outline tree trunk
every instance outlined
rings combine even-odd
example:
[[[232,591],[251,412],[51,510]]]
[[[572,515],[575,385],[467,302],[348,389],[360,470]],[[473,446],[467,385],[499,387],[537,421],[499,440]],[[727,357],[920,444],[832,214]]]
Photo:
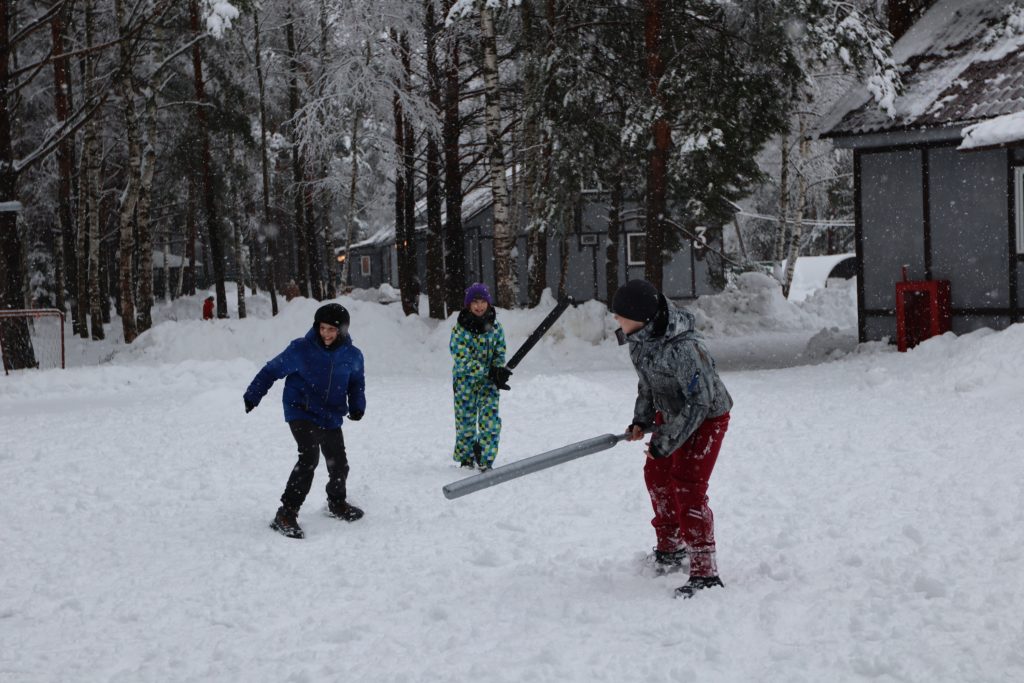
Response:
[[[77,267],[74,246],[75,229],[72,196],[72,182],[74,158],[73,136],[69,136],[61,141],[56,151],[56,160],[59,177],[57,188],[60,250],[56,254],[59,259],[57,290],[57,307],[62,311],[66,310],[65,289],[73,298],[77,298]],[[66,57],[53,60],[54,84],[54,108],[57,127],[62,126],[69,118],[72,112],[70,62]],[[66,26],[70,11],[70,4],[56,14],[51,23],[52,47],[54,54],[66,54]],[[77,329],[78,318],[76,306],[72,308],[73,329]]]
[[[426,280],[430,318],[445,319],[445,306],[443,230],[441,215],[441,165],[440,150],[437,138],[433,131],[428,131],[426,170],[427,249],[426,258]],[[425,10],[425,21],[427,84],[430,102],[434,111],[439,113],[442,108],[440,85],[440,76],[436,55],[436,36],[439,29],[435,16],[434,0],[424,0]]]
[[[559,280],[556,294],[556,298],[561,299],[567,294],[568,268],[569,258],[569,230],[562,230],[559,243],[560,247],[559,252],[560,256],[559,271]],[[563,223],[565,222],[563,215]]]
[[[124,341],[127,345],[134,341],[138,333],[136,323],[133,259],[135,247],[134,222],[141,175],[141,147],[137,116],[134,103],[133,67],[126,34],[123,0],[114,0],[115,12],[120,40],[119,49],[121,75],[116,86],[122,101],[122,109],[125,121],[125,135],[127,142],[127,152],[126,187],[122,193],[119,219],[120,227],[119,253],[120,311]]]
[[[206,105],[205,84],[203,77],[200,41],[197,40],[192,49],[196,102],[196,114],[202,150],[202,174],[204,189],[204,202],[210,251],[216,290],[217,318],[228,318],[227,309],[225,279],[225,257],[213,179],[213,165],[208,117]],[[198,38],[201,34],[198,0],[190,0],[190,16],[192,33]]]
[[[659,85],[664,73],[664,61],[662,56],[663,26],[663,0],[645,0],[645,63],[652,105],[658,108],[651,125],[652,142],[648,157],[646,200],[646,250],[645,278],[660,290],[663,285],[663,264],[666,239],[666,211],[667,175],[669,148],[671,144],[671,130],[665,107],[664,97],[659,91]]]
[[[799,153],[800,157],[798,170],[797,204],[793,231],[788,252],[783,280],[783,295],[788,298],[792,283],[796,262],[799,256],[800,245],[803,233],[803,221],[806,204],[806,174],[810,145],[803,116],[800,116],[800,140]]]
[[[171,278],[170,261],[171,251],[170,244],[169,223],[165,226],[163,238],[163,269],[164,301],[168,306],[172,300],[172,291]],[[184,269],[179,267],[179,271]]]
[[[493,202],[493,245],[496,285],[496,305],[508,308],[514,307],[517,302],[517,276],[513,252],[516,245],[516,230],[509,220],[509,200],[503,147],[501,137],[501,112],[495,26],[491,8],[485,4],[480,7],[480,19],[483,55],[483,74],[485,97],[485,118],[487,155]]]
[[[147,139],[144,147],[142,172],[137,210],[137,227],[140,256],[139,260],[137,312],[138,328],[139,333],[146,331],[152,327],[152,308],[154,304],[153,259],[153,228],[151,220],[152,191],[157,160],[156,151],[157,122],[155,92],[148,99],[146,108],[147,126]]]
[[[547,0],[546,5],[546,16],[547,20],[545,48],[543,56],[531,55],[530,69],[524,71],[525,88],[524,133],[527,152],[526,163],[526,186],[529,194],[528,299],[530,306],[537,306],[547,285],[547,253],[551,230],[552,196],[550,185],[550,167],[552,151],[552,139],[550,133],[550,93],[549,60],[555,49],[555,30],[556,14],[554,0]],[[530,30],[532,7],[526,2],[522,4],[524,32],[529,38],[534,33]]]
[[[421,292],[421,285],[418,266],[418,247],[415,228],[416,224],[415,183],[415,137],[409,116],[405,116],[405,133],[404,137],[405,151],[403,159],[403,165],[405,174],[404,193],[404,214],[406,225],[406,245],[405,254],[410,287],[408,292],[410,314],[419,314],[419,296]],[[407,78],[408,92],[411,92],[411,76]],[[408,50],[408,41],[404,40],[404,47]]]
[[[87,185],[89,194],[88,239],[89,307],[91,322],[91,339],[100,341],[106,337],[103,326],[104,320],[102,301],[107,298],[100,286],[107,284],[101,277],[100,207],[102,186],[101,179],[101,161],[98,148],[96,125],[91,122],[87,125],[94,130],[86,134],[89,139],[90,150],[86,156],[89,160]]]
[[[901,38],[920,17],[925,10],[934,3],[934,0],[888,0],[887,4],[888,14],[888,29],[895,41]]]
[[[615,292],[619,285],[619,237],[622,230],[622,215],[624,200],[624,180],[620,164],[616,170],[611,190],[607,229],[606,260],[605,267],[606,289],[606,302],[610,307]]]
[[[92,152],[91,135],[95,134],[87,123],[84,131],[81,155],[79,161],[79,175],[76,232],[76,297],[75,306],[78,312],[78,326],[76,331],[82,339],[88,339],[88,303],[90,299],[89,288],[88,225],[91,197],[89,185],[89,156]],[[85,98],[88,99],[88,84],[84,84]]]
[[[4,37],[0,49],[0,202],[17,202],[17,176],[15,168],[12,134],[11,87],[10,68],[13,57],[11,46],[6,37],[11,35],[13,19],[13,3],[8,0],[0,0],[0,36]],[[18,212],[12,203],[11,208],[0,211],[0,308],[24,308],[24,290],[25,270],[22,259],[23,245],[18,232]],[[0,320],[0,345],[3,351],[2,365],[6,368],[15,369],[35,367],[36,361],[26,319]]]
[[[298,265],[298,285],[300,293],[303,297],[311,297],[310,281],[311,257],[309,250],[309,241],[307,236],[302,185],[304,176],[302,159],[299,150],[298,137],[293,124],[291,153],[293,186],[294,232]],[[285,27],[288,62],[288,96],[289,118],[294,123],[299,107],[299,97],[298,74],[300,67],[298,60],[294,29],[294,3],[289,1],[285,19]]]
[[[460,159],[460,138],[462,126],[459,109],[460,97],[460,50],[457,38],[453,35],[448,37],[447,54],[445,70],[444,115],[442,130],[442,139],[444,148],[445,204],[444,242],[445,248],[445,285],[447,306],[449,313],[460,310],[463,306],[464,292],[466,286],[465,267],[465,248],[462,221],[462,171]],[[452,0],[444,0],[445,16],[451,10]]]
[[[353,120],[351,136],[352,153],[351,172],[349,194],[346,216],[346,226],[345,259],[343,263],[341,279],[343,288],[347,288],[352,284],[350,279],[352,257],[351,248],[355,234],[356,208],[358,168],[358,138],[361,122],[361,110],[357,109],[353,116]]]
[[[184,254],[179,267],[178,276],[175,290],[173,297],[180,297],[184,295],[185,289],[185,273],[187,272],[185,255]],[[183,232],[183,241],[187,242],[190,236],[190,228],[186,221],[186,225]]]
[[[246,303],[244,270],[243,245],[240,222],[236,220],[233,225],[234,247],[236,266],[236,280],[237,296],[238,318],[242,319],[246,318]]]
[[[780,265],[784,256],[785,245],[788,223],[789,199],[789,149],[790,143],[789,134],[783,133],[780,143],[780,150],[781,156],[779,190],[779,206],[777,230],[777,235],[773,257]]]
[[[536,101],[532,104],[528,101],[524,110],[524,139],[527,150],[525,182],[529,196],[528,254],[528,300],[530,306],[537,306],[547,285],[547,245],[549,233],[550,203],[551,198],[548,183],[548,173],[549,151],[547,135],[542,134]],[[528,92],[537,95],[537,84],[527,86]]]
[[[406,231],[405,198],[404,149],[405,151],[403,112],[400,98],[396,95],[393,99],[394,133],[395,151],[398,162],[395,168],[395,244],[397,257],[399,288],[402,302],[403,312],[407,315],[413,314],[411,275],[409,271],[407,254],[408,242]]]
[[[275,281],[276,275],[274,247],[274,241],[270,203],[269,163],[266,124],[265,80],[262,68],[261,49],[261,36],[259,20],[260,9],[256,6],[253,10],[254,20],[255,44],[254,53],[258,87],[261,138],[260,142],[263,210],[263,230],[266,243],[266,254],[267,275],[265,286],[271,296],[272,312],[273,317],[278,314],[278,306]]]
[[[398,277],[403,311],[407,316],[417,313],[418,294],[415,284],[416,271],[414,225],[415,217],[411,213],[408,199],[410,190],[408,184],[412,178],[407,170],[410,163],[411,127],[406,124],[404,109],[397,93],[393,99],[395,152],[397,161],[395,183],[395,208],[396,224],[395,235],[398,266]],[[407,38],[392,31],[392,39],[398,49],[404,72],[400,86],[405,91],[409,86],[409,75],[410,61]]]
[[[325,207],[324,217],[323,238],[324,258],[323,258],[326,275],[324,284],[325,288],[324,295],[326,299],[333,299],[338,296],[337,285],[337,263],[333,233],[334,231],[330,216],[330,205]]]
[[[304,212],[306,224],[305,234],[307,242],[307,249],[309,268],[310,290],[310,297],[321,301],[324,297],[324,290],[322,276],[322,260],[320,256],[318,234],[316,227],[316,213],[314,209],[314,203],[312,187],[312,183],[309,178],[304,177],[304,181],[302,195],[304,203]],[[301,161],[300,165],[305,169],[305,162]]]
[[[331,209],[334,204],[332,196],[324,201],[323,236],[323,245],[324,253],[322,261],[325,272],[324,289],[324,298],[333,299],[337,297],[336,279],[337,263],[333,235],[333,229],[331,219]],[[320,65],[317,81],[317,96],[322,97],[328,62],[328,9],[326,0],[320,0],[319,8],[320,48]],[[329,172],[325,164],[322,175],[326,176]]]
[[[405,254],[409,285],[408,298],[408,314],[419,314],[419,296],[421,289],[418,268],[418,248],[415,231],[416,221],[415,190],[415,167],[416,145],[414,132],[410,115],[403,115],[404,127],[405,125],[403,164],[405,175],[404,191],[405,244]],[[400,38],[404,76],[404,89],[408,96],[412,94],[412,81],[411,52],[408,35],[404,32]]]
[[[98,134],[99,124],[95,117],[87,124],[83,143],[86,148],[84,155],[88,162],[85,169],[88,207],[88,271],[89,309],[91,321],[91,339],[96,340],[104,339],[102,299],[106,298],[101,294],[100,252],[101,248],[100,233],[100,226],[102,183],[101,171],[102,161],[100,157]],[[86,0],[85,21],[86,48],[90,50],[93,45],[94,27],[94,0]],[[90,53],[85,58],[86,73],[85,78],[86,102],[96,76],[96,57]]]
[[[190,174],[187,183],[186,227],[185,242],[185,255],[188,262],[187,270],[188,274],[186,285],[182,292],[187,292],[189,296],[194,296],[196,292],[197,281],[196,268],[196,244],[198,237],[197,214],[198,192],[194,176]]]
[[[152,308],[154,304],[153,269],[153,231],[151,219],[151,209],[157,157],[156,153],[158,130],[157,105],[157,92],[156,83],[146,83],[145,99],[146,140],[143,151],[142,170],[138,203],[138,221],[137,228],[140,248],[138,302],[138,327],[140,333],[152,328]],[[163,61],[165,52],[163,48],[162,33],[158,28],[156,55],[157,62]]]

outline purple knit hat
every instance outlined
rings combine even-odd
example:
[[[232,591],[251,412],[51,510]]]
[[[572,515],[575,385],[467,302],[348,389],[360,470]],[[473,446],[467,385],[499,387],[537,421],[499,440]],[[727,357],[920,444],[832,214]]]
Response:
[[[484,299],[488,304],[493,306],[493,301],[490,293],[486,285],[480,282],[472,283],[465,291],[464,307],[468,308],[471,302],[477,299]]]

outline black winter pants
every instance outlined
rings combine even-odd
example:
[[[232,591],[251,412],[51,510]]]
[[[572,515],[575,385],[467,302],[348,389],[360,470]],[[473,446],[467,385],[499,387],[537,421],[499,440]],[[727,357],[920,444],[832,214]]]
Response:
[[[340,428],[332,430],[323,429],[309,421],[299,420],[288,423],[298,447],[298,460],[290,475],[281,501],[284,506],[296,511],[300,508],[311,488],[315,470],[319,462],[319,454],[322,449],[329,476],[326,491],[329,503],[341,503],[346,501],[346,480],[349,470],[342,432]]]

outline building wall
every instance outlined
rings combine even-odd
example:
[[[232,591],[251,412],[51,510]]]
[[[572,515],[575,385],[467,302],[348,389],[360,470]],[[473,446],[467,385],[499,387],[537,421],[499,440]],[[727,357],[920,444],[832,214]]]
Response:
[[[1024,260],[1018,257],[1016,265],[1017,296],[1018,305],[1024,302]]]
[[[859,284],[863,291],[863,305],[866,310],[891,312],[895,306],[894,284],[900,279],[902,266],[907,265],[910,279],[925,279],[922,173],[922,150],[914,150],[862,154],[860,161],[861,203],[860,259],[863,265],[863,275]],[[894,320],[891,329],[895,333]]]
[[[953,146],[858,152],[856,172],[859,192],[858,215],[858,253],[861,270],[858,286],[862,339],[869,340],[895,337],[895,285],[905,264],[911,280],[935,279],[950,280],[953,311],[952,329],[959,334],[983,327],[1003,328],[1013,321],[1012,307],[1019,297],[1011,296],[1009,174],[1008,156],[1005,150],[959,152]]]
[[[386,267],[394,249],[393,245],[377,247],[362,247],[354,250],[351,257],[353,261],[350,265],[350,283],[353,288],[374,288],[385,282],[390,282],[390,275],[393,269]],[[362,274],[361,260],[364,256],[370,257],[370,273],[367,277]]]
[[[546,276],[549,289],[557,293],[561,273],[562,249],[567,257],[565,292],[581,301],[595,298],[607,301],[605,265],[607,239],[607,206],[600,202],[585,202],[571,227],[572,232],[564,237],[556,236],[548,240]],[[493,287],[495,282],[492,211],[489,207],[464,220],[465,268],[467,282],[482,281]],[[713,285],[708,261],[695,258],[688,241],[664,267],[664,291],[672,299],[687,299],[717,291]],[[393,245],[379,247],[365,247],[355,250],[351,281],[354,287],[374,287],[387,280],[397,287],[397,277],[388,275],[397,272],[397,265],[390,269],[382,268],[381,263],[385,258],[395,258]],[[627,233],[643,232],[643,226],[634,217],[624,222],[618,245],[619,281],[644,277],[644,265],[627,266]],[[528,302],[528,241],[525,233],[526,213],[520,211],[520,234],[517,240],[518,301],[522,306]],[[417,264],[421,283],[425,283],[425,235],[417,237]],[[361,277],[359,270],[359,257],[368,254],[373,258],[373,272],[369,278]],[[626,204],[627,211],[637,208],[634,204]]]
[[[953,308],[1007,308],[1010,303],[1007,266],[1009,250],[1008,237],[1007,164],[1005,152],[997,151],[962,153],[953,148],[929,149],[931,278],[957,280],[951,291]]]

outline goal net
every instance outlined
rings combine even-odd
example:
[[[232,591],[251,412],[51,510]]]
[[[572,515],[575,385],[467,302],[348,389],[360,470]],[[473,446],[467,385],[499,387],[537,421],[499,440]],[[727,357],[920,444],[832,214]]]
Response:
[[[65,368],[64,314],[59,309],[1,309],[0,314],[0,355],[3,363],[4,373],[8,375],[12,368],[35,367],[42,369]],[[26,330],[31,344],[30,357],[24,348],[14,348],[15,344],[23,347],[24,334],[22,330]]]

